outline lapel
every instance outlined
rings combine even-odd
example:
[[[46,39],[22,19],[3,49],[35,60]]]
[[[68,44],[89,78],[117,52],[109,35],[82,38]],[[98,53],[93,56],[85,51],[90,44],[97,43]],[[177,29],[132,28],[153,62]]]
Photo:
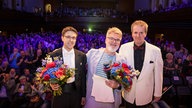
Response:
[[[61,56],[62,60],[63,64],[64,64],[63,51],[62,47],[59,51],[59,53],[62,57]]]
[[[150,53],[150,48],[147,42],[145,40],[146,45],[145,48],[145,52],[143,65],[140,75],[138,79],[139,80],[141,80],[142,79],[144,74],[145,74],[146,71],[147,73],[146,69],[148,64],[149,58],[150,60],[150,56],[149,53],[150,55],[149,51]]]
[[[75,49],[74,48],[75,58],[75,68],[79,69],[79,66],[83,64],[81,63],[83,62],[79,63],[80,61],[80,57],[79,52]]]
[[[62,48],[58,48],[60,49],[57,49],[52,52],[51,51],[52,60],[54,60],[54,57],[59,57],[61,59],[62,57],[62,61],[64,60],[62,52]],[[64,63],[65,62],[63,62],[63,63]]]
[[[93,69],[95,69],[93,72],[94,74],[96,71],[96,70],[97,65],[101,58],[104,52],[105,48],[101,48],[103,49],[99,49],[99,53],[95,54],[95,57],[94,55],[93,60],[95,65],[93,65]]]
[[[126,50],[129,52],[126,54],[130,54],[125,56],[128,56],[129,59],[127,59],[131,61],[128,61],[128,65],[132,66],[133,69],[135,67],[134,62],[134,52],[133,45],[134,47],[134,42],[132,42],[129,49],[131,51]]]
[[[75,80],[76,86],[82,85],[80,83],[82,82],[80,81],[84,79],[81,79],[82,75],[81,72],[82,74],[83,69],[81,65],[83,65],[82,59],[83,60],[81,55],[80,52],[75,49],[74,48],[75,60]]]

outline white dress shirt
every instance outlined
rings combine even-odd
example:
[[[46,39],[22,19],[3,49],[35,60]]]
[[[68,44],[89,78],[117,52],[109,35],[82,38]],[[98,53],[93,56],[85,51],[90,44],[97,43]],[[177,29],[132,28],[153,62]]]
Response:
[[[72,49],[72,50],[68,52],[63,46],[62,48],[63,60],[64,64],[68,66],[70,68],[75,68],[75,58],[74,49]]]
[[[63,47],[62,46],[62,50],[63,60],[64,64],[68,66],[67,67],[71,68],[75,68],[75,58],[74,49],[70,50],[72,51],[68,51]],[[67,81],[67,83],[71,83],[75,81],[75,77],[74,76],[70,77]]]

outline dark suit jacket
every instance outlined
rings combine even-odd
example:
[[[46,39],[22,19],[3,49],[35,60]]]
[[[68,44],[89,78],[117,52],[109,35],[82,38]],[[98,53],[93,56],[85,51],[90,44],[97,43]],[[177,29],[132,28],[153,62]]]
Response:
[[[76,71],[75,72],[75,84],[78,92],[80,92],[82,97],[85,97],[86,95],[86,74],[87,72],[86,67],[86,63],[87,59],[85,54],[82,52],[78,50],[74,49],[75,57],[75,67]],[[62,48],[59,48],[48,54],[49,55],[52,57],[63,57],[62,54]]]

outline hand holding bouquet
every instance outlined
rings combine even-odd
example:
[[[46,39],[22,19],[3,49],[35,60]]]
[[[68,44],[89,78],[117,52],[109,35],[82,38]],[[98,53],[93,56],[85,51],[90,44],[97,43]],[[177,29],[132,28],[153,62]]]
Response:
[[[65,84],[70,77],[74,77],[75,73],[75,69],[71,68],[68,68],[68,66],[63,64],[61,63],[63,63],[62,59],[61,59],[58,57],[54,57],[54,62],[50,56],[48,56],[44,59],[46,60],[43,60],[42,64],[43,66],[38,68],[37,71],[36,75],[39,80],[40,80],[42,84],[43,82],[44,88],[45,91],[49,89],[50,89],[50,85],[53,89],[53,94],[54,96],[59,95],[63,94],[62,93],[62,90],[61,85]]]
[[[137,70],[134,70],[132,67],[127,65],[128,64],[122,63],[112,63],[111,65],[109,64],[104,64],[104,71],[106,72],[107,76],[109,79],[113,79],[117,81],[119,83],[125,88],[123,89],[129,90],[131,88],[132,84],[132,80],[134,77],[139,75],[141,73]]]

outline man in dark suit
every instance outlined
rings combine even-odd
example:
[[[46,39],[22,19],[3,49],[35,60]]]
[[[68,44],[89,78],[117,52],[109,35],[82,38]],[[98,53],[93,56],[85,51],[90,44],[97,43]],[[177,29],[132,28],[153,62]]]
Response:
[[[55,50],[48,54],[52,57],[59,57],[59,56],[63,58],[63,62],[70,68],[75,68],[75,77],[71,78],[67,82],[65,85],[61,86],[62,90],[62,95],[56,96],[53,97],[52,108],[80,108],[85,104],[86,86],[86,55],[82,52],[78,50],[74,49],[74,48],[78,34],[77,30],[75,28],[68,26],[70,27],[66,27],[62,30],[62,34],[61,38],[63,42],[63,47]],[[52,90],[58,90],[59,86],[58,84],[50,84]]]

